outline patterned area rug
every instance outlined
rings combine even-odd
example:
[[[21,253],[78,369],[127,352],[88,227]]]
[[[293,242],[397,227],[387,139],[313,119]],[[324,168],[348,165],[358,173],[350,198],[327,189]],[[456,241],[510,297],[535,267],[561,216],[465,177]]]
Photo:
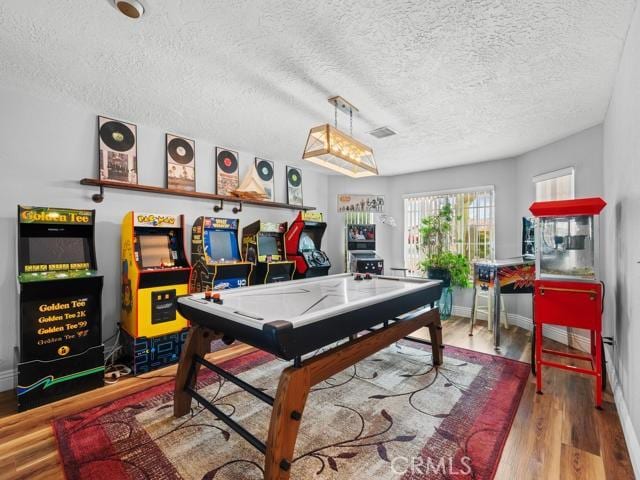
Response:
[[[493,477],[507,436],[529,374],[529,365],[520,362],[452,347],[446,347],[444,366],[434,370],[428,347],[407,341],[388,348],[313,388],[304,413],[291,472],[291,479],[393,479],[462,478],[489,479]],[[220,479],[262,479],[264,457],[241,438],[194,401],[191,415],[176,419],[172,415],[173,381],[57,421],[54,425],[67,479]],[[211,372],[200,376],[198,386],[202,394],[260,438],[266,439],[271,408]],[[280,372],[288,364],[262,352],[257,352],[224,363],[224,367],[274,396]]]

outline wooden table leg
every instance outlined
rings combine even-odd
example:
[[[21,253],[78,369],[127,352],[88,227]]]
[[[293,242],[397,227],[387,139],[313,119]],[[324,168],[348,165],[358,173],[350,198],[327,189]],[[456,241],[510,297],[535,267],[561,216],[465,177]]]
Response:
[[[201,326],[193,326],[190,330],[182,350],[175,381],[174,404],[174,416],[179,417],[185,415],[190,412],[191,402],[192,398],[185,390],[188,381],[190,379],[189,386],[194,387],[197,377],[197,372],[199,368],[199,364],[194,362],[193,357],[196,355],[203,357],[210,352],[210,348],[211,342],[220,336],[215,334],[210,330]],[[189,378],[189,374],[192,368],[195,369],[194,374]]]
[[[282,372],[272,412],[268,436],[265,463],[265,480],[285,480],[289,479],[294,450],[302,415],[311,386],[309,370],[305,367],[289,367]]]
[[[434,367],[443,363],[443,348],[444,350],[442,335],[442,329],[440,315],[436,315],[428,326],[430,334],[430,338],[432,345],[432,353]]]
[[[442,336],[440,316],[436,308],[410,319],[398,321],[388,327],[376,330],[304,361],[300,367],[290,367],[284,370],[281,376],[273,408],[266,447],[265,470],[265,480],[288,480],[302,414],[311,387],[319,383],[390,345],[422,327],[426,326],[430,329],[434,365],[442,364]]]

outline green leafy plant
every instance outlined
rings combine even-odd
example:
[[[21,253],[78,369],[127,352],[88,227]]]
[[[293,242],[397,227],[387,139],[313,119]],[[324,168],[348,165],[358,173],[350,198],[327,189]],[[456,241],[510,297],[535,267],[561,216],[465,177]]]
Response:
[[[442,254],[425,257],[420,263],[420,266],[423,271],[427,271],[430,269],[440,269],[448,271],[451,279],[451,284],[463,288],[468,288],[470,284],[471,267],[467,259],[464,255],[458,254],[451,252],[443,252]]]
[[[425,271],[437,269],[450,272],[451,285],[466,288],[470,286],[471,265],[465,256],[451,251],[450,246],[453,242],[452,235],[453,231],[452,226],[454,217],[452,208],[450,204],[446,204],[434,215],[424,217],[421,221],[420,231],[425,257],[420,263],[420,268]]]

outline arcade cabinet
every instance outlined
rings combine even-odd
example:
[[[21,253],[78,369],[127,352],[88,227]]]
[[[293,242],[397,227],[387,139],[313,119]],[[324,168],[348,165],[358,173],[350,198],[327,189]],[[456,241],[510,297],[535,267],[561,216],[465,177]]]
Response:
[[[347,250],[349,254],[349,269],[351,273],[366,273],[378,275],[383,275],[384,267],[384,262],[382,258],[377,255],[375,251],[376,243],[376,233],[374,224],[368,224],[364,225],[358,224],[351,224],[347,226]]]
[[[16,388],[18,407],[21,411],[102,386],[104,377],[104,350],[101,339],[101,297],[103,277],[98,274],[94,241],[95,211],[18,206],[18,280],[19,302],[19,346],[16,351],[18,359],[18,383]]]
[[[321,212],[300,212],[285,235],[285,240],[287,257],[295,262],[295,269],[294,278],[305,278],[321,276],[326,276],[331,266],[330,262],[327,256],[321,249],[321,241],[327,225],[323,220]]]
[[[188,294],[189,280],[191,269],[184,252],[184,219],[182,215],[164,215],[130,212],[123,218],[121,242],[122,289],[121,324],[124,341],[125,357],[129,358],[134,374],[143,373],[178,361],[188,328],[188,321],[178,313],[176,306],[178,296]]]
[[[192,269],[190,284],[190,293],[203,292],[208,290],[241,287],[248,285],[252,264],[241,260],[238,238],[239,221],[235,219],[204,217],[198,217],[193,224],[192,231],[191,257]]]
[[[296,262],[287,260],[284,239],[284,234],[287,229],[287,222],[281,223],[270,223],[257,221],[243,228],[242,243],[243,260],[253,263],[250,278],[250,285],[263,284],[292,280]]]

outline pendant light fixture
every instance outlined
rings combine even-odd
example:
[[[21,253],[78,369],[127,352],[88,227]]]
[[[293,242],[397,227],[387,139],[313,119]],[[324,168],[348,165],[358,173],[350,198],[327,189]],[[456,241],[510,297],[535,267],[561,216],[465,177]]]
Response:
[[[372,148],[354,139],[352,135],[353,115],[358,109],[341,97],[337,96],[328,99],[329,103],[334,104],[335,114],[335,126],[326,124],[315,127],[310,130],[303,155],[303,159],[345,175],[355,178],[379,175]],[[348,135],[337,128],[338,109],[347,114],[350,119],[350,134]]]

